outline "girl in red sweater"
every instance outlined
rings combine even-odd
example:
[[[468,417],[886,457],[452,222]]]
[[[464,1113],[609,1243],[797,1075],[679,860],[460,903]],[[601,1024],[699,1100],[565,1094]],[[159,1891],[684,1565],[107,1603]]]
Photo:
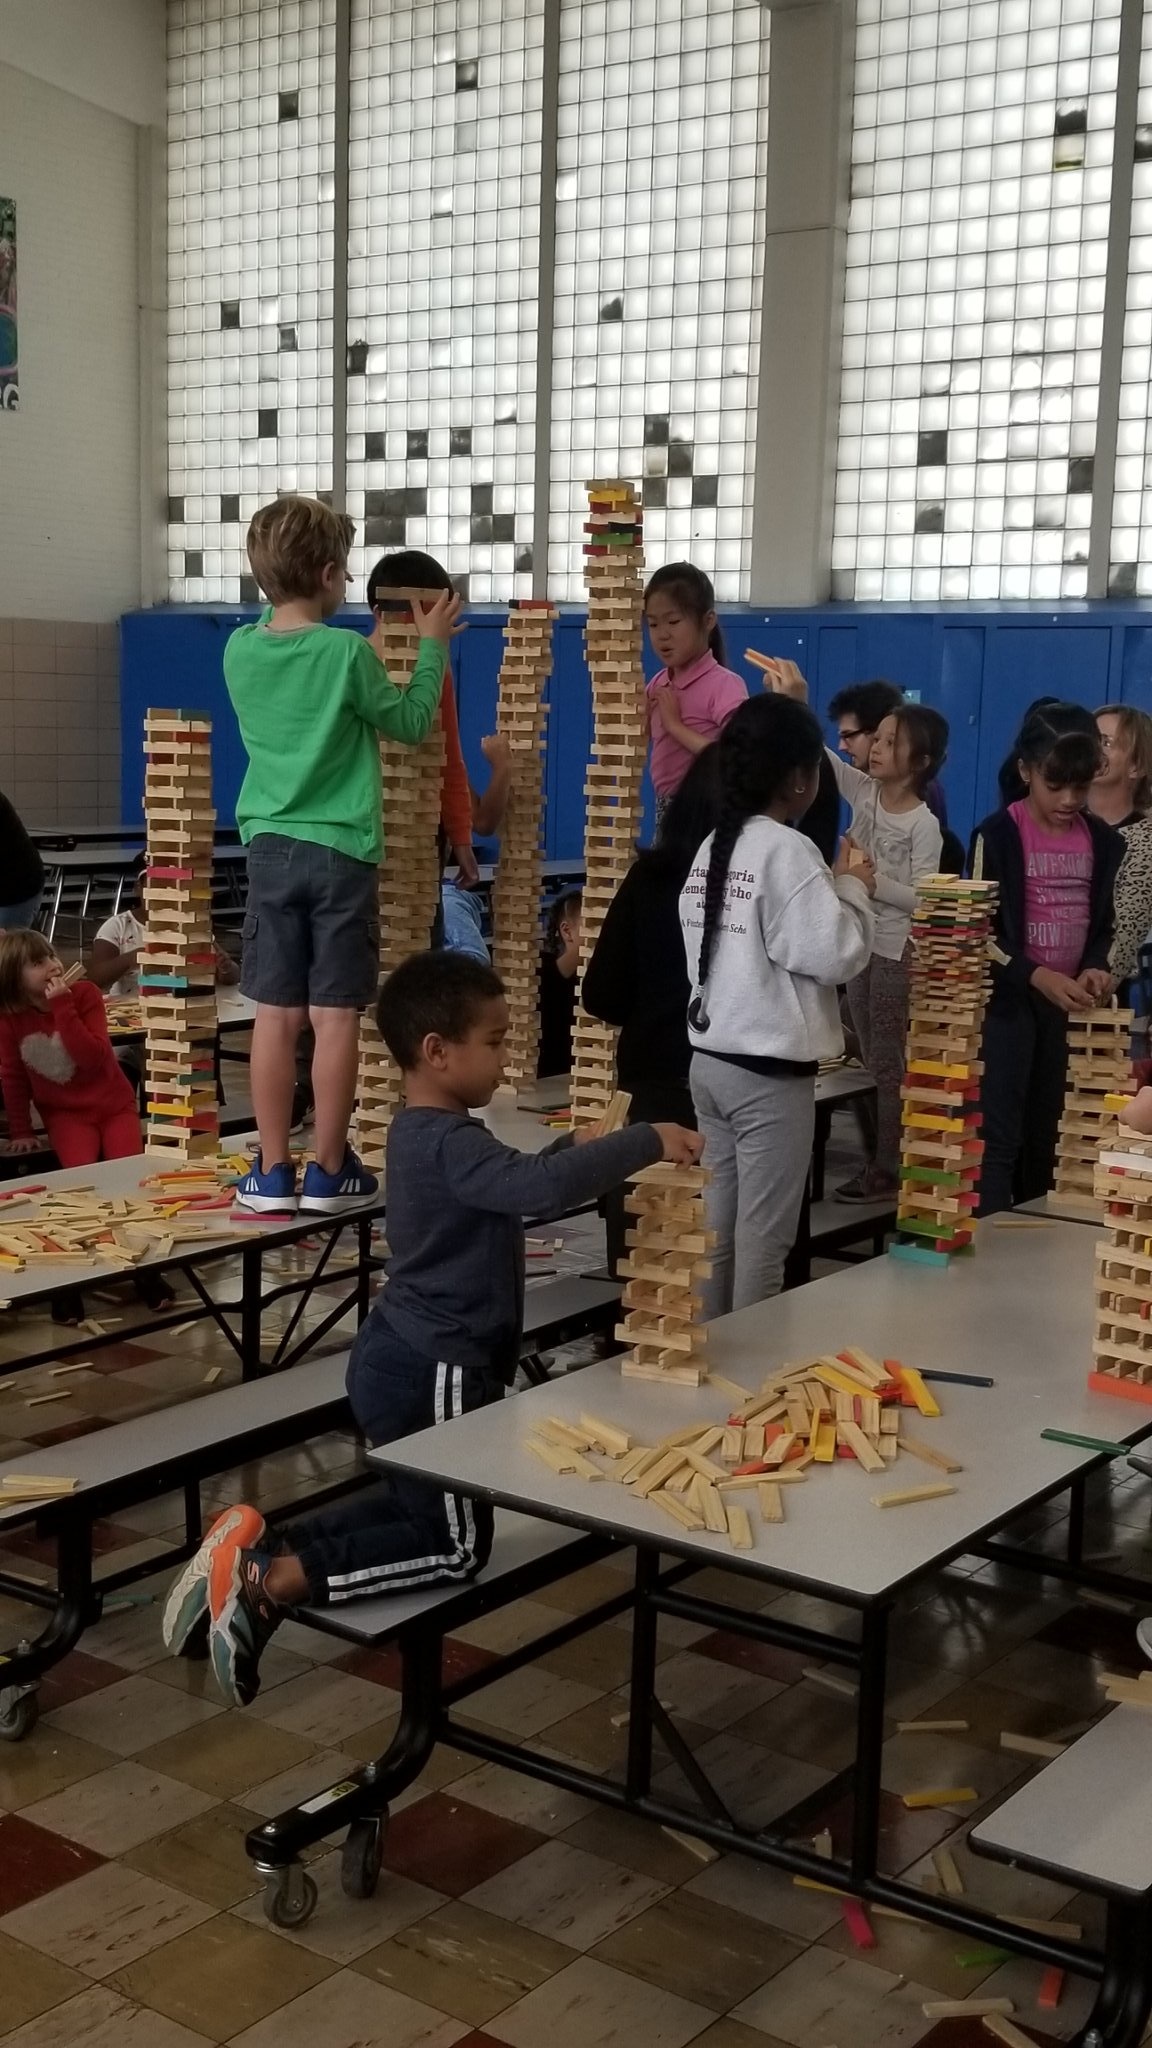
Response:
[[[30,1110],[35,1103],[61,1167],[76,1167],[143,1153],[140,1123],[134,1092],[117,1063],[109,1038],[104,1002],[99,990],[86,980],[67,986],[62,966],[45,938],[35,931],[19,929],[0,934],[0,1075],[13,1152],[35,1149]]]

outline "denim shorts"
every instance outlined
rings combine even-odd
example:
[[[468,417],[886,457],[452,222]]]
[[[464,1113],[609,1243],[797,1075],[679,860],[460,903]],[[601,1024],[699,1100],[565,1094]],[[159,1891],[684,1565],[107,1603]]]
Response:
[[[303,1007],[364,1008],[375,999],[380,971],[378,868],[323,845],[271,834],[259,834],[248,845],[248,902],[243,928],[241,991],[255,1002],[283,1008]]]

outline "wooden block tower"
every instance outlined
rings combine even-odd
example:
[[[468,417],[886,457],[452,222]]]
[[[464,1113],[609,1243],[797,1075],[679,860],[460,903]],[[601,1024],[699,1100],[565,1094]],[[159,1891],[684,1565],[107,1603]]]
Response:
[[[438,842],[444,741],[439,718],[417,748],[380,737],[385,849],[379,875],[380,969],[382,979],[408,956],[428,949],[439,899],[440,873]],[[359,1069],[353,1143],[366,1165],[377,1170],[384,1164],[387,1131],[402,1094],[401,1075],[381,1039],[372,1009],[361,1017]],[[382,631],[384,665],[391,680],[401,689],[410,681],[419,649],[419,633],[411,608],[413,600],[430,607],[442,591],[398,589],[386,592],[396,611],[385,615]],[[444,688],[452,688],[451,675],[446,673]]]
[[[978,1111],[981,1033],[990,986],[989,951],[997,891],[994,883],[939,876],[926,878],[917,889],[912,928],[913,955],[910,976],[910,1015],[903,1094],[901,1181],[897,1218],[899,1240],[889,1248],[895,1258],[938,1265],[971,1248],[972,1227],[983,1148]]]
[[[640,651],[642,601],[642,515],[633,484],[620,481],[590,483],[584,554],[588,609],[585,645],[592,686],[594,721],[593,745],[586,785],[585,881],[581,931],[581,972],[591,956],[605,913],[633,859],[641,812],[641,785],[648,739],[647,710]],[[572,1119],[574,1127],[598,1121],[614,1094],[615,1032],[578,1008],[573,1038]]]
[[[147,937],[139,953],[139,984],[146,1043],[147,1150],[184,1160],[216,1155],[220,1137],[214,1060],[217,1019],[212,903],[215,813],[212,804],[210,720],[183,711],[151,710],[146,713],[144,810],[148,858],[143,889]]]
[[[543,775],[544,732],[547,712],[543,694],[551,672],[555,607],[548,601],[530,600],[513,603],[504,635],[505,652],[499,676],[497,731],[508,739],[511,756],[511,784],[492,899],[494,965],[505,985],[510,1015],[507,1068],[508,1085],[518,1089],[535,1080],[539,1046],[539,995],[541,844],[544,802]]]
[[[1096,1249],[1096,1312],[1093,1370],[1088,1380],[1091,1390],[1152,1404],[1152,1142],[1120,1124],[1116,1136],[1102,1147],[1095,1172],[1095,1191],[1101,1205],[1104,1234]]]
[[[1134,1013],[1114,1006],[1068,1015],[1068,1084],[1059,1129],[1053,1190],[1049,1196],[1049,1208],[1100,1214],[1100,1204],[1094,1189],[1096,1163],[1101,1144],[1110,1142],[1118,1130],[1118,1116],[1107,1099],[1122,1089],[1131,1072],[1130,1046]]]
[[[706,1230],[702,1190],[710,1177],[702,1166],[679,1167],[663,1161],[637,1174],[625,1199],[625,1208],[639,1220],[626,1236],[631,1252],[618,1268],[627,1281],[622,1300],[624,1319],[615,1333],[632,1347],[622,1362],[623,1375],[699,1386],[707,1371],[704,1328],[698,1323],[701,1300],[696,1283],[712,1272],[708,1256],[715,1234]]]

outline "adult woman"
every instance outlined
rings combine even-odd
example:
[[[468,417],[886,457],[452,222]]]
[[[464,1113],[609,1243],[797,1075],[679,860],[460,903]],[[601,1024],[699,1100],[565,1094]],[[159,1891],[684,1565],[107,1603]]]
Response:
[[[1091,785],[1088,808],[1095,816],[1119,829],[1127,847],[1116,883],[1114,897],[1115,933],[1108,961],[1115,986],[1125,982],[1136,972],[1139,949],[1152,933],[1152,717],[1131,705],[1103,706],[1094,714],[1103,752],[1103,766]]]
[[[632,1095],[630,1121],[673,1121],[695,1128],[695,1114],[689,1082],[690,1054],[687,1018],[690,987],[679,913],[679,897],[698,849],[717,824],[719,801],[718,748],[715,742],[696,756],[664,809],[656,845],[638,856],[608,909],[581,986],[581,1004],[592,1015],[620,1028],[616,1059],[618,1086]],[[626,1217],[623,1187],[603,1199],[611,1271],[625,1252]]]
[[[44,881],[44,864],[9,798],[0,792],[0,930],[28,928],[33,925],[40,903]]]

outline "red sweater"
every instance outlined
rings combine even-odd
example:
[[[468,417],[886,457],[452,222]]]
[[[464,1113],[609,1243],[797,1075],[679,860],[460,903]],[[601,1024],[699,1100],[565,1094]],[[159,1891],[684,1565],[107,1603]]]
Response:
[[[33,1136],[29,1105],[34,1102],[45,1122],[58,1109],[99,1121],[135,1107],[135,1093],[116,1061],[109,1037],[103,996],[93,984],[80,980],[51,1001],[47,1012],[33,1008],[0,1015],[0,1076],[11,1138],[18,1140]]]

